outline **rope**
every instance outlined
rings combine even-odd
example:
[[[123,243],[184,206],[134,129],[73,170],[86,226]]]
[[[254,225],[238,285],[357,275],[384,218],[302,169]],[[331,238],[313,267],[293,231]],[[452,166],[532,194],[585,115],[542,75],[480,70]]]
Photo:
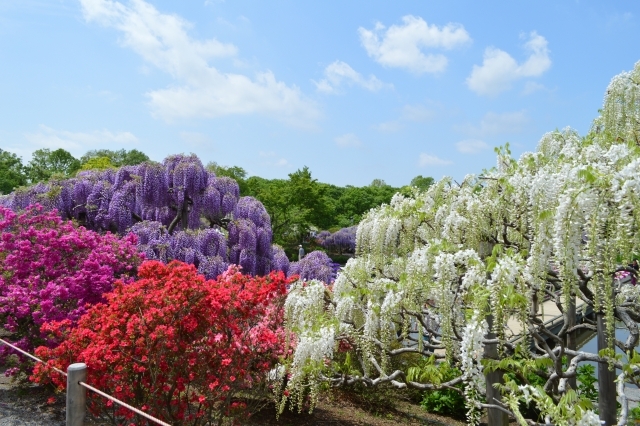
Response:
[[[112,401],[144,417],[160,425],[165,426],[171,426],[171,425],[155,418],[146,413],[127,404],[95,388],[83,382],[79,382],[79,386],[80,385],[94,392],[99,395]],[[13,349],[30,358],[36,361],[41,363],[46,364],[44,361],[30,354],[8,342],[0,338],[0,341]],[[67,373],[55,367],[49,367],[65,376],[67,376]]]
[[[85,383],[81,381],[78,384],[96,393],[101,396],[110,400],[132,411],[162,426],[171,426],[171,425],[155,418],[146,413],[127,404]]]
[[[45,362],[38,358],[26,352],[19,348],[0,338],[0,342],[1,342],[28,357],[36,361],[41,363],[46,364]],[[55,367],[50,367],[54,370],[64,375],[65,376],[67,376],[67,373]]]

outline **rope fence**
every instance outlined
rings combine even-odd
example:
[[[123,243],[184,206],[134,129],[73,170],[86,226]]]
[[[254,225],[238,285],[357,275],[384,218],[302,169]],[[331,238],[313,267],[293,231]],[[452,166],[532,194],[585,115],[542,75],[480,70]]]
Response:
[[[164,422],[101,391],[89,385],[85,382],[87,374],[87,368],[85,363],[76,363],[69,366],[67,372],[54,367],[50,367],[55,371],[67,377],[66,412],[66,426],[82,426],[86,411],[86,389],[87,389],[159,425],[164,426],[172,426]],[[0,342],[10,347],[20,353],[37,362],[45,364],[45,362],[29,353],[0,338]]]

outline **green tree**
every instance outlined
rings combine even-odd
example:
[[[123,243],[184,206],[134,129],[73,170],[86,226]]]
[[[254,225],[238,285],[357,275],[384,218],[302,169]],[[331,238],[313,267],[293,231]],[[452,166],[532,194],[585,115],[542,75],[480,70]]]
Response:
[[[289,175],[289,180],[279,179],[270,180],[258,177],[250,177],[244,180],[244,170],[236,167],[222,167],[211,162],[207,167],[219,175],[229,176],[239,181],[242,194],[255,197],[263,203],[271,217],[274,241],[286,247],[299,244],[311,229],[336,231],[341,228],[357,224],[366,212],[383,204],[388,204],[398,189],[386,184],[382,179],[376,179],[370,186],[360,187],[347,186],[343,187],[319,182],[313,178],[309,168],[305,167]]]
[[[139,150],[133,149],[128,151],[124,149],[117,150],[102,149],[98,150],[91,150],[89,151],[81,157],[80,161],[83,165],[92,159],[103,157],[107,157],[113,166],[118,167],[129,165],[136,165],[150,160],[148,156]]]
[[[364,187],[347,186],[344,190],[340,198],[336,202],[335,211],[337,226],[344,227],[354,225],[359,223],[364,214],[370,210],[383,204],[388,204],[393,196],[399,189],[385,184],[383,185],[371,185]]]
[[[80,170],[102,170],[112,168],[114,168],[114,166],[109,158],[110,157],[94,157],[83,163]]]
[[[382,187],[387,186],[386,182],[382,179],[377,179],[377,178],[373,180],[369,186],[374,187]]]
[[[321,226],[326,225],[326,220],[328,209],[324,201],[324,187],[316,179],[312,178],[311,173],[307,166],[306,166],[289,175],[287,198],[288,202],[298,207],[303,213],[303,222],[299,224],[299,230],[300,235],[306,235],[311,226]]]
[[[252,196],[261,201],[267,210],[270,216],[274,242],[283,246],[294,244],[298,241],[297,236],[297,231],[305,221],[305,212],[300,209],[298,205],[289,201],[289,186],[287,180],[279,179],[270,180],[259,177],[252,176],[246,180],[247,188],[247,195]]]
[[[422,175],[418,175],[411,180],[410,186],[419,188],[419,189],[423,190],[427,190],[434,183],[434,179],[431,177],[423,177]]]
[[[29,181],[33,183],[49,180],[54,174],[66,177],[71,176],[80,169],[81,164],[79,160],[74,157],[67,151],[61,148],[53,151],[46,149],[39,149],[34,152],[31,159],[26,168]]]
[[[7,194],[13,191],[17,187],[22,186],[27,184],[27,178],[21,158],[16,155],[16,154],[0,149],[0,194]]]

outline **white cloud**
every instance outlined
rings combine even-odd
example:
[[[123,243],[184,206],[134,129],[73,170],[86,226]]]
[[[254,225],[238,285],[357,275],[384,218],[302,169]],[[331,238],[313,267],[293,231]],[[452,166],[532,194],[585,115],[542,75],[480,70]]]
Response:
[[[259,156],[265,159],[262,163],[269,166],[282,167],[290,167],[291,165],[286,158],[278,158],[277,154],[272,151],[266,152],[260,151]]]
[[[422,49],[451,49],[470,42],[471,38],[463,26],[459,24],[449,23],[442,28],[435,25],[430,25],[420,17],[408,15],[402,18],[403,24],[399,25],[393,25],[384,31],[386,27],[378,22],[373,30],[368,30],[360,26],[359,31],[361,42],[370,57],[383,66],[404,68],[416,73],[438,73],[444,71],[448,62],[447,58],[441,53],[424,53]],[[378,36],[382,34],[382,41]]]
[[[482,66],[474,65],[471,73],[466,80],[469,89],[480,95],[494,96],[510,88],[512,83],[516,80],[527,77],[539,77],[552,66],[546,39],[534,31],[529,34],[529,39],[523,47],[530,53],[526,61],[520,64],[506,52],[493,47],[488,47],[485,51]]]
[[[240,74],[222,73],[210,64],[211,60],[238,55],[236,46],[213,39],[202,41],[193,39],[187,34],[191,24],[176,14],[161,14],[154,6],[142,0],[133,0],[128,7],[113,0],[81,0],[84,17],[88,21],[95,21],[105,26],[114,28],[122,33],[121,44],[139,54],[146,62],[171,75],[177,83],[168,88],[150,91],[147,95],[154,115],[167,121],[183,118],[211,118],[226,115],[260,113],[270,115],[294,124],[306,124],[316,119],[319,114],[315,105],[304,97],[296,86],[289,86],[277,80],[271,71],[265,71],[252,78]]]
[[[386,86],[391,87],[393,85],[385,84],[373,75],[366,79],[359,73],[346,63],[342,61],[336,61],[326,67],[324,71],[325,78],[315,83],[318,91],[328,93],[336,93],[343,82],[349,85],[356,85],[364,88],[370,91],[377,91]]]
[[[453,163],[451,161],[442,159],[436,156],[424,153],[421,153],[419,157],[419,164],[421,167],[428,166],[440,166],[449,165]]]
[[[192,132],[182,131],[180,135],[181,140],[191,147],[198,148],[207,147],[211,148],[213,144],[211,138],[207,135],[203,133],[197,132]]]
[[[460,130],[474,137],[482,137],[503,134],[512,134],[521,132],[529,122],[529,117],[525,111],[517,111],[498,114],[493,112],[486,113],[478,125],[465,125],[458,128]]]
[[[338,146],[343,148],[352,147],[359,147],[363,144],[358,137],[354,133],[345,134],[337,137],[334,140]]]
[[[457,151],[466,154],[473,154],[489,149],[489,145],[482,140],[474,139],[466,139],[468,140],[463,140],[456,143],[456,147]]]
[[[75,156],[83,155],[87,151],[93,149],[107,147],[113,148],[115,146],[128,148],[133,144],[138,144],[138,138],[130,132],[120,132],[114,133],[108,130],[99,130],[91,132],[74,132],[63,130],[57,130],[41,124],[39,132],[25,134],[26,139],[34,150],[42,148],[55,149],[61,148],[66,150]]]

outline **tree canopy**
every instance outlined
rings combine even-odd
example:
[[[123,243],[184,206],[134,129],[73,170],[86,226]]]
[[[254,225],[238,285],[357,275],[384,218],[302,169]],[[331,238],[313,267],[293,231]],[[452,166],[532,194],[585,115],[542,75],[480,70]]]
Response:
[[[74,157],[67,151],[61,148],[53,151],[45,148],[36,150],[32,155],[32,159],[27,166],[27,174],[29,179],[32,183],[45,181],[49,180],[52,176],[57,175],[64,177],[69,177],[79,170],[81,165],[80,161]]]
[[[117,150],[100,149],[96,150],[90,150],[80,158],[80,161],[83,166],[94,159],[105,157],[108,159],[112,166],[116,167],[137,165],[150,160],[150,158],[144,153],[136,149],[128,150],[123,149]]]
[[[25,168],[20,157],[13,153],[0,149],[0,194],[7,194],[11,192],[16,188],[27,184],[27,177],[25,172]]]

